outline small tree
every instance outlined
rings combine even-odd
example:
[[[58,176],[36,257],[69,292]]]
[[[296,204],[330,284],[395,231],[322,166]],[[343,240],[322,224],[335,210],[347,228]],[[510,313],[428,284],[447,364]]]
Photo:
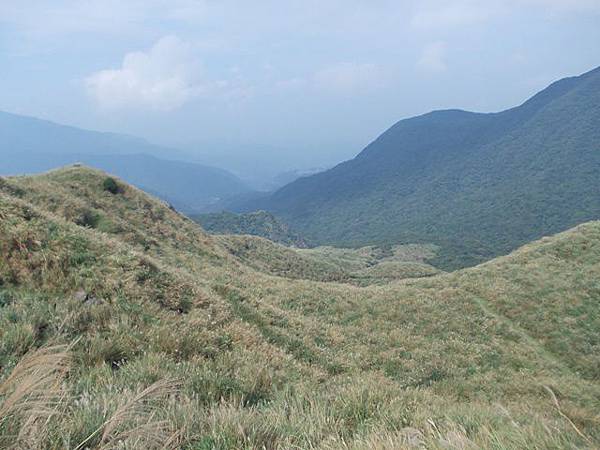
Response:
[[[108,177],[104,179],[103,184],[103,188],[104,190],[109,192],[112,194],[116,194],[120,192],[120,188],[118,184],[115,179],[111,177]]]

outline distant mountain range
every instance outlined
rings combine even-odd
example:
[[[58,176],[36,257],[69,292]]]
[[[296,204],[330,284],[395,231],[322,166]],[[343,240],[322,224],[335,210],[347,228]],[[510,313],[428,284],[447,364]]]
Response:
[[[438,111],[398,122],[367,147],[355,158],[324,172],[301,178],[263,198],[251,199],[236,207],[237,211],[267,210],[282,218],[311,241],[318,243],[355,246],[387,243],[435,243],[441,248],[436,264],[448,268],[471,265],[509,251],[528,241],[566,229],[576,224],[600,217],[600,67],[583,75],[558,81],[520,106],[503,112],[486,114],[455,110]]]
[[[236,176],[224,170],[196,163],[177,160],[189,157],[184,152],[151,144],[142,139],[119,134],[90,131],[23,116],[0,112],[0,175],[18,174],[42,172],[63,165],[80,162],[96,167],[114,174],[139,187],[170,202],[177,208],[188,213],[202,211],[211,205],[227,197],[250,192],[250,188]]]
[[[256,191],[267,192],[273,191],[295,180],[300,177],[316,173],[327,169],[350,156],[354,156],[356,152],[344,152],[345,157],[333,156],[340,153],[334,150],[327,158],[323,156],[315,160],[314,152],[311,148],[303,149],[291,141],[287,147],[272,146],[250,141],[207,141],[189,142],[183,141],[174,146],[196,156],[195,160],[206,165],[225,168],[234,174]]]
[[[284,186],[295,181],[300,178],[316,174],[328,170],[325,168],[310,168],[312,169],[298,170],[289,170],[281,173],[272,178],[272,182],[273,190]]]

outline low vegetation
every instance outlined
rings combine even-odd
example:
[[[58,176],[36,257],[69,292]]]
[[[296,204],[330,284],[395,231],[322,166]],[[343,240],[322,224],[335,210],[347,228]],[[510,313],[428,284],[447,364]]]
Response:
[[[103,189],[108,192],[112,194],[117,194],[120,192],[120,188],[116,180],[112,177],[106,177],[103,182]]]
[[[397,279],[386,275],[394,264],[424,264],[436,248],[408,246],[350,251],[334,249],[294,250],[249,237],[214,237],[161,202],[120,181],[121,195],[114,195],[102,189],[106,174],[81,167],[61,169],[41,176],[0,179],[0,448],[55,448],[312,449],[477,448],[515,449],[597,448],[600,444],[600,322],[600,223],[592,222],[528,245],[510,255],[467,270],[421,278]],[[324,282],[309,274],[279,271],[271,260],[261,261],[261,248],[293,253],[319,273],[363,273],[371,286],[355,286],[362,281]],[[85,207],[99,217],[95,226],[79,224],[77,218]],[[245,245],[258,247],[240,253]]]
[[[216,238],[230,253],[248,265],[264,273],[295,279],[302,279],[318,281],[330,281],[360,285],[383,284],[402,279],[431,276],[442,272],[424,262],[435,255],[434,246],[416,245],[395,246],[391,248],[367,247],[356,249],[347,249],[328,247],[320,247],[308,249],[290,248],[278,245],[266,239],[246,236],[221,235]]]
[[[236,214],[224,211],[219,213],[210,213],[193,215],[192,219],[199,223],[205,230],[213,234],[242,235],[250,235],[262,237],[281,244],[301,248],[309,247],[307,241],[298,234],[292,231],[289,226],[273,215],[265,211],[260,211],[244,214]]]
[[[408,244],[382,247],[371,246],[354,249],[350,248],[320,247],[309,249],[298,249],[298,253],[310,260],[333,265],[346,274],[346,281],[357,285],[384,284],[401,279],[426,277],[441,273],[441,271],[426,262],[435,257],[437,253],[437,247],[432,245]]]

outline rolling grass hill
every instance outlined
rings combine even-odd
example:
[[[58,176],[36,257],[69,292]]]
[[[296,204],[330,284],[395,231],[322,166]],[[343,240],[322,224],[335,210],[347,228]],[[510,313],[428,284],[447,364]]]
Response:
[[[278,216],[312,242],[342,246],[359,246],[395,243],[432,243],[441,247],[433,265],[446,269],[469,266],[509,252],[534,239],[564,230],[583,222],[600,218],[599,176],[600,166],[600,68],[579,76],[558,81],[520,106],[500,113],[484,114],[456,110],[438,111],[398,122],[367,147],[355,158],[327,171],[297,180],[265,198],[247,201],[238,210],[266,209]]]
[[[329,247],[320,247],[308,249],[288,248],[265,239],[248,236],[221,235],[217,238],[230,253],[248,265],[264,273],[295,279],[303,279],[316,281],[337,282],[359,285],[383,284],[402,279],[432,276],[441,272],[424,261],[434,256],[436,251],[430,246],[409,245],[395,247],[387,250],[376,247],[367,247],[356,249],[344,249]]]
[[[230,249],[225,237],[209,236],[195,223],[137,189],[117,180],[118,189],[105,189],[106,173],[72,166],[35,177],[0,178],[0,448],[81,448],[288,449],[494,448],[499,449],[597,448],[600,444],[600,319],[600,222],[590,222],[569,231],[531,243],[509,255],[469,269],[424,278],[389,281],[366,287],[273,275],[270,266],[253,265]],[[367,261],[395,258],[423,260],[431,249],[401,246],[384,254],[372,249],[361,254],[319,249],[319,263],[360,270]],[[296,255],[315,259],[299,250]]]

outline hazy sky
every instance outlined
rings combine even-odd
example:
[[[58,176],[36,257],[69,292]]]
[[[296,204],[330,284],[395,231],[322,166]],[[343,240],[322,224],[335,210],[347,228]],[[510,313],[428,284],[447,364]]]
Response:
[[[214,151],[227,146],[249,152],[263,145],[293,166],[318,166],[352,156],[397,120],[434,109],[454,107],[482,111],[495,111],[516,105],[555,79],[581,73],[600,65],[600,0],[419,0],[237,0],[0,0],[0,109],[94,129],[127,132],[164,144],[195,146]]]

